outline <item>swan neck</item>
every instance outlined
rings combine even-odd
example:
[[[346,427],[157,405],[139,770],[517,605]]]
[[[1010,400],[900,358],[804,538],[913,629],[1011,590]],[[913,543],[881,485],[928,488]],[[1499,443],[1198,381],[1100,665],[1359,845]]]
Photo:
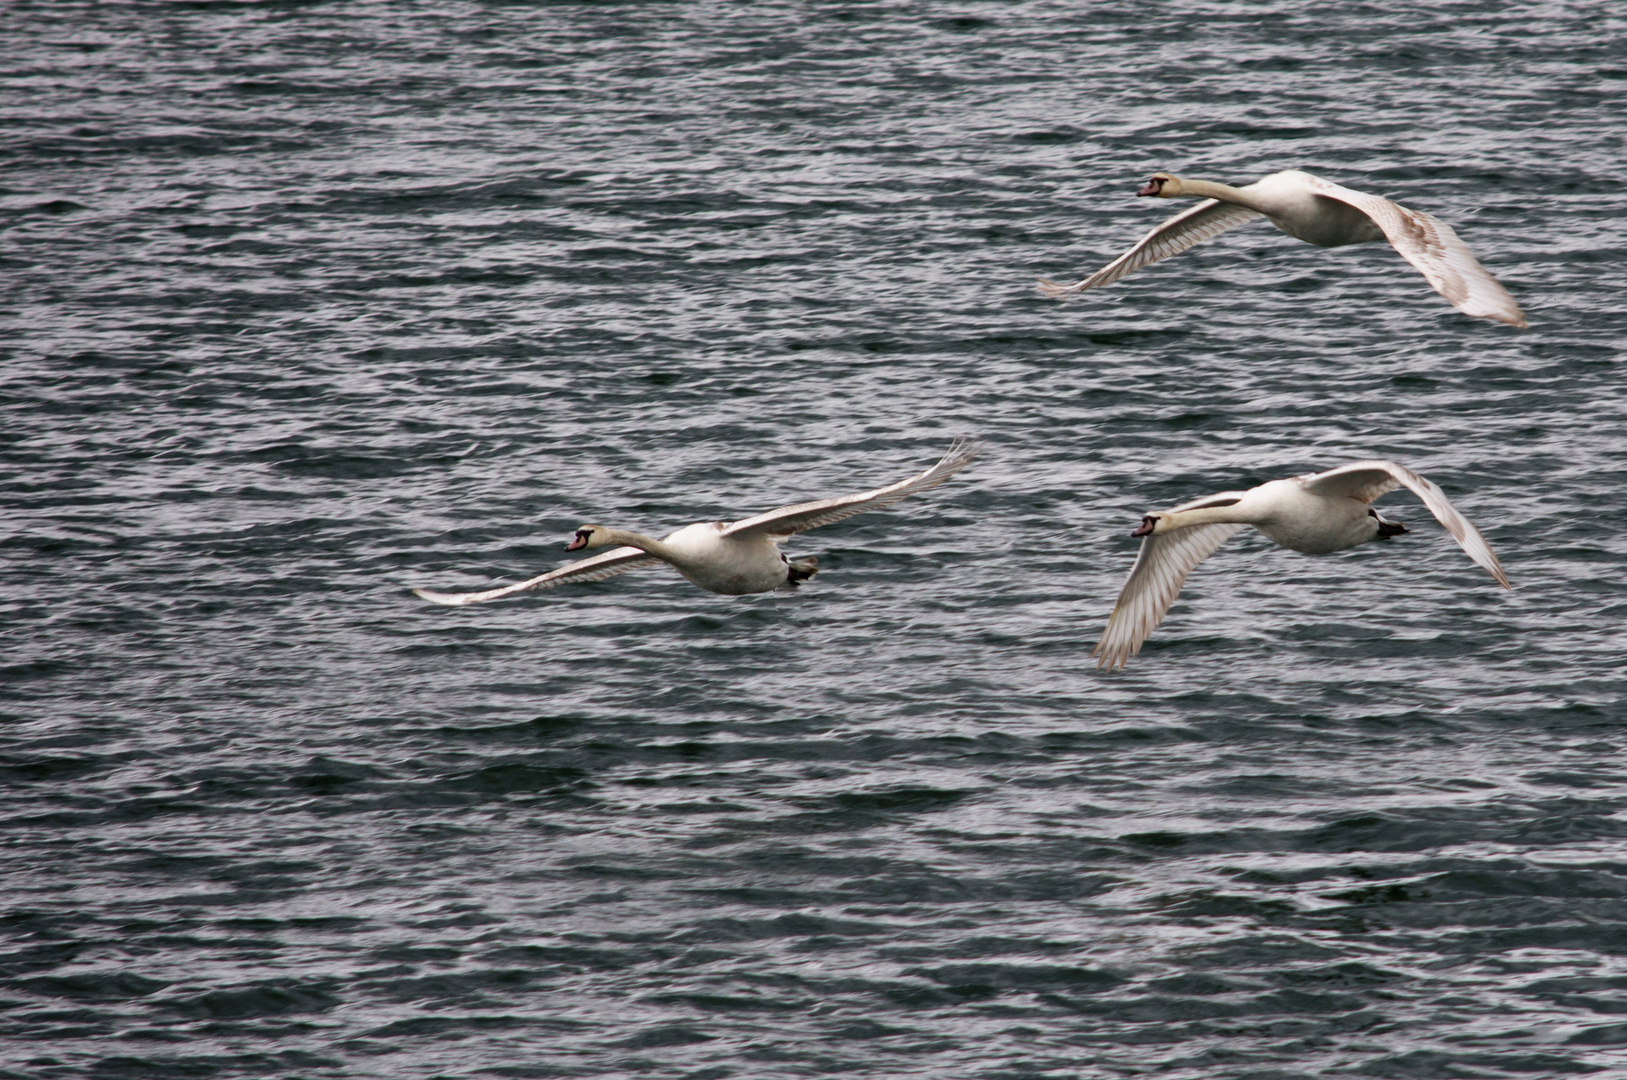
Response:
[[[1219,507],[1205,507],[1173,513],[1166,513],[1161,516],[1167,522],[1166,529],[1173,530],[1202,525],[1219,523],[1236,524],[1252,524],[1256,522],[1258,514],[1251,512],[1251,508],[1242,503]]]
[[[1180,179],[1177,194],[1202,198],[1212,198],[1258,210],[1257,201],[1247,189],[1239,188],[1223,183],[1201,180]]]
[[[671,563],[677,561],[677,555],[673,548],[663,541],[632,531],[608,528],[604,528],[605,540],[601,546],[632,546]]]

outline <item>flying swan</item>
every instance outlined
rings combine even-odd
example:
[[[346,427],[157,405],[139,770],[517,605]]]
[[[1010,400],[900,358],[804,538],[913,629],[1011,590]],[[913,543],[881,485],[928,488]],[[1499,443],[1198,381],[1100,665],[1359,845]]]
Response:
[[[939,462],[922,473],[899,482],[859,494],[789,505],[735,522],[699,522],[680,529],[659,540],[639,533],[590,524],[580,526],[565,550],[578,551],[617,545],[610,550],[517,584],[474,593],[446,593],[414,588],[420,598],[443,605],[471,604],[575,582],[596,581],[659,562],[667,562],[692,583],[713,592],[730,595],[766,592],[808,579],[816,573],[816,558],[810,557],[792,562],[779,550],[779,544],[796,533],[837,522],[865,511],[889,507],[909,496],[935,488],[967,466],[980,451],[981,444],[973,440],[957,440]]]
[[[1243,187],[1155,173],[1137,195],[1167,198],[1192,195],[1204,201],[1163,221],[1117,259],[1088,277],[1069,286],[1040,279],[1040,288],[1053,298],[1111,284],[1141,268],[1170,257],[1263,215],[1286,234],[1323,248],[1386,240],[1422,274],[1434,289],[1465,314],[1525,328],[1528,324],[1519,306],[1498,281],[1487,272],[1449,226],[1432,215],[1409,209],[1382,197],[1354,191],[1297,169],[1274,173]]]
[[[1141,549],[1093,655],[1100,666],[1120,670],[1162,620],[1190,572],[1238,530],[1250,524],[1279,546],[1311,554],[1330,553],[1409,531],[1401,524],[1384,519],[1368,504],[1403,485],[1417,495],[1475,563],[1486,569],[1506,590],[1511,585],[1485,537],[1455,509],[1437,484],[1389,460],[1364,460],[1316,474],[1274,480],[1245,491],[1224,492],[1145,516],[1131,535],[1143,538]]]

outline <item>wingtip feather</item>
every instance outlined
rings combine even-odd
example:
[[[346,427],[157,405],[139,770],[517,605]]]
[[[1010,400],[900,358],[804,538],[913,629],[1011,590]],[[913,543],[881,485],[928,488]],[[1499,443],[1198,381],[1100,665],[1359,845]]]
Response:
[[[429,602],[446,606],[461,606],[470,602],[467,598],[469,594],[449,594],[426,589],[414,588],[411,592],[420,598]]]

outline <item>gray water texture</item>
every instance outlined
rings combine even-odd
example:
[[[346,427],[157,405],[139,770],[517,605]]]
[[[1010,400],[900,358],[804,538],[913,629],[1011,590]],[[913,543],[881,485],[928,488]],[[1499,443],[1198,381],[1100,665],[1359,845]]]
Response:
[[[4,3],[0,22],[0,1077],[1310,1078],[1627,1076],[1626,506],[1623,8],[1601,3],[951,3]],[[1331,557],[1299,556],[1244,532],[1195,573],[1167,620],[1121,675],[1088,660],[1136,551],[1139,516],[1185,499],[1379,455],[1435,479],[1498,550],[1515,588],[1500,590],[1404,491],[1381,504],[1409,534]],[[1529,313],[1528,331],[1461,316],[1385,244],[1323,251],[1255,223],[1099,292],[1052,302],[1033,281],[1083,277],[1176,207],[1133,195],[1154,169],[1241,183],[1294,166],[1448,220]],[[480,589],[547,571],[584,520],[654,532],[889,483],[926,467],[960,434],[983,435],[984,455],[940,490],[793,539],[822,571],[795,593],[717,597],[664,568],[468,609],[426,605],[409,588]]]

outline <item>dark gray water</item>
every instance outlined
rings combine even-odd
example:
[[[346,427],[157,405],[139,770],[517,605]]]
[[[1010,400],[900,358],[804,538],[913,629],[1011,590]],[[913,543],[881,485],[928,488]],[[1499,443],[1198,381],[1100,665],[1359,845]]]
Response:
[[[1627,1076],[1627,627],[1623,133],[1627,48],[1608,4],[1443,4],[497,4],[16,4],[0,9],[0,1077],[1440,1077]],[[1321,559],[1240,535],[1197,573],[1165,624],[1121,676],[1087,660],[1136,549],[1127,535],[1145,509],[1368,456],[1391,456],[1437,480],[1496,547],[1516,588],[1505,594],[1403,493],[1384,502],[1410,535]],[[1239,182],[1295,165],[1449,220],[1531,316],[1527,332],[1460,316],[1386,246],[1315,250],[1258,223],[1094,295],[1050,302],[1032,279],[1082,277],[1173,209],[1132,194],[1155,168]],[[795,594],[715,597],[660,569],[480,608],[433,608],[407,588],[482,588],[547,570],[582,520],[655,530],[883,484],[927,466],[958,433],[984,434],[986,454],[948,487],[795,540],[822,574]]]

